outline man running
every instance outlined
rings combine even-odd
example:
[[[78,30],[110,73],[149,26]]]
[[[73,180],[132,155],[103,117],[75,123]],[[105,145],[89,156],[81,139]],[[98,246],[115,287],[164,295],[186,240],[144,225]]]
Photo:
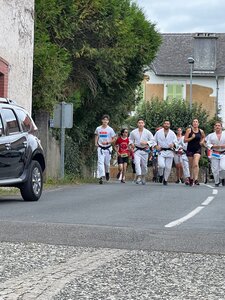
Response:
[[[145,123],[144,119],[140,118],[139,117],[137,124],[137,128],[132,131],[129,138],[132,149],[134,149],[134,160],[136,175],[136,183],[145,185],[146,183],[145,177],[147,173],[148,167],[147,169],[148,158],[150,150],[150,147],[155,145],[153,134],[148,130],[144,127]]]
[[[210,158],[211,160],[211,165],[213,176],[214,176],[215,186],[218,187],[220,183],[220,178],[223,186],[225,185],[225,132],[223,131],[222,130],[222,126],[221,122],[217,121],[214,126],[214,132],[208,135],[206,139],[207,143],[207,147],[212,150],[212,153]]]
[[[109,181],[109,177],[110,163],[112,151],[112,142],[113,144],[116,138],[116,135],[114,131],[108,124],[110,119],[109,115],[103,115],[101,121],[102,121],[102,125],[96,128],[95,133],[95,145],[97,148],[98,153],[97,174],[97,178],[99,178],[99,184],[103,184],[103,177],[105,177],[106,181]]]
[[[167,182],[171,171],[174,155],[173,149],[175,145],[177,142],[176,134],[170,129],[170,121],[166,120],[165,120],[163,124],[163,128],[158,130],[155,135],[154,138],[157,144],[156,148],[159,152],[158,159],[158,161],[159,181],[165,185],[167,185]]]

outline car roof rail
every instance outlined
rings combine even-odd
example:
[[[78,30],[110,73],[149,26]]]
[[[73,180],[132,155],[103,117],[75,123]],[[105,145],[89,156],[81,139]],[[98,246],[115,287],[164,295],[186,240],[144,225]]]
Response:
[[[0,102],[2,103],[15,104],[17,103],[15,101],[8,98],[1,98],[0,96]]]

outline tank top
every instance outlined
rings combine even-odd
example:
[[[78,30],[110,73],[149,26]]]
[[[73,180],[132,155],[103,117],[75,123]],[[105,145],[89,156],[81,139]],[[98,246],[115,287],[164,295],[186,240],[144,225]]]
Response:
[[[191,128],[191,132],[189,134],[188,138],[190,138],[191,137],[193,133],[195,134],[195,138],[189,142],[188,143],[187,147],[187,151],[192,152],[194,152],[200,149],[201,149],[200,140],[201,142],[202,135],[200,130],[200,128],[196,134]]]

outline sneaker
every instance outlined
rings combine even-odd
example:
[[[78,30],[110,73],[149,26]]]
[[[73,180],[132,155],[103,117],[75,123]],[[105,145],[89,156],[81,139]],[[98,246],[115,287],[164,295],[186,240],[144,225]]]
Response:
[[[185,181],[185,185],[188,185],[186,186],[190,185],[190,182],[188,177]]]
[[[144,179],[142,179],[142,185],[146,185],[146,180]]]
[[[109,173],[106,173],[105,175],[106,181],[109,181],[110,178]]]
[[[179,184],[180,180],[179,179],[174,182],[177,184]]]
[[[122,178],[121,183],[125,183],[125,182]]]
[[[184,183],[184,179],[182,178],[180,178],[180,182],[183,183]]]
[[[225,179],[223,179],[221,180],[222,186],[225,186]]]
[[[219,187],[219,184],[221,183],[215,183],[215,187]]]
[[[99,178],[99,184],[103,184],[103,179],[101,178],[103,177]]]
[[[163,181],[163,176],[159,176],[159,182],[162,183]]]
[[[190,178],[189,181],[189,185],[192,186],[193,186],[194,181],[192,181],[194,180]]]
[[[163,185],[167,185],[168,184],[166,180],[163,180]]]
[[[194,185],[200,185],[199,181],[197,180],[195,180],[194,183]]]
[[[141,184],[142,182],[140,177],[138,177],[136,181],[136,184]]]

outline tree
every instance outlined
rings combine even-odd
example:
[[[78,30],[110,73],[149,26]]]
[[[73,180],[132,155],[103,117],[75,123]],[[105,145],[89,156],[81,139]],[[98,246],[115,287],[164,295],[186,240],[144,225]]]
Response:
[[[160,35],[155,29],[155,25],[146,20],[142,11],[130,0],[36,0],[35,50],[34,73],[34,108],[51,111],[55,102],[65,100],[73,103],[75,108],[74,113],[74,127],[68,133],[78,145],[82,155],[86,155],[88,159],[92,153],[92,149],[89,144],[92,137],[94,129],[99,123],[102,114],[106,113],[110,114],[113,126],[118,127],[127,116],[135,102],[135,89],[143,78],[143,68],[151,63],[155,56],[161,41]]]

